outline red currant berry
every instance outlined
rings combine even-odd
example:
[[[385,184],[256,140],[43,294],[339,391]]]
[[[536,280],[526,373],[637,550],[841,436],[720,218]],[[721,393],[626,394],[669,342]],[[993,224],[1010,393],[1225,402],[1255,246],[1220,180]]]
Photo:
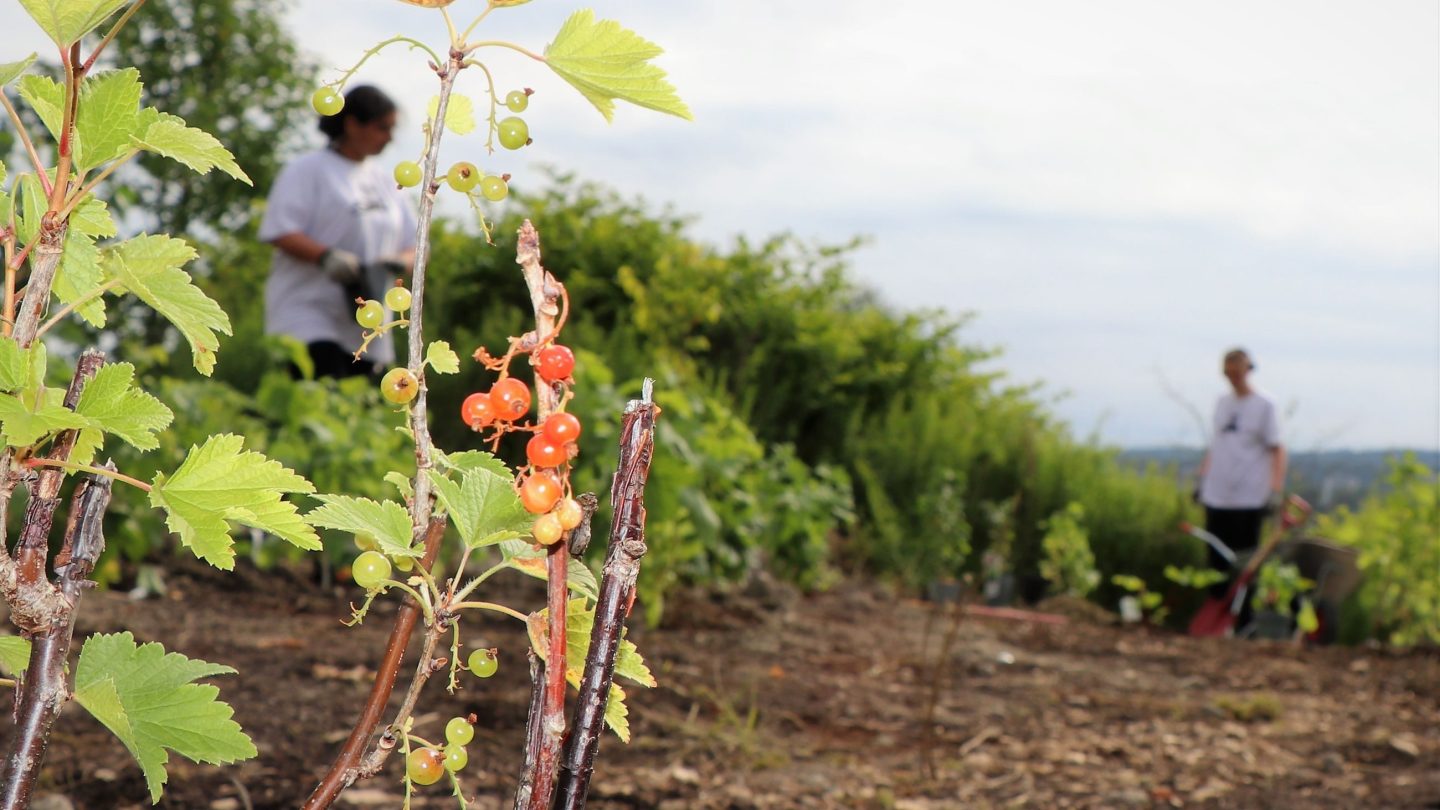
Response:
[[[561,497],[562,489],[558,480],[553,476],[547,473],[533,473],[524,483],[521,488],[520,495],[524,508],[533,514],[543,514],[549,511]]]
[[[505,378],[495,383],[489,395],[495,410],[495,418],[504,421],[512,421],[523,417],[529,410],[531,403],[531,395],[529,387],[520,380],[513,378]]]
[[[578,418],[568,413],[563,412],[553,414],[546,419],[542,426],[542,434],[549,438],[555,443],[563,445],[577,440],[581,433],[581,424]]]
[[[533,466],[543,468],[551,468],[558,467],[566,463],[569,459],[568,453],[564,445],[556,443],[542,433],[537,433],[529,441],[526,448],[527,458]]]
[[[573,353],[569,348],[562,345],[552,345],[540,351],[536,359],[536,370],[540,377],[547,382],[553,382],[563,380],[570,376],[575,366],[575,358]]]
[[[494,405],[488,393],[473,393],[464,400],[461,410],[462,420],[473,430],[480,430],[490,425],[495,420],[496,414]]]

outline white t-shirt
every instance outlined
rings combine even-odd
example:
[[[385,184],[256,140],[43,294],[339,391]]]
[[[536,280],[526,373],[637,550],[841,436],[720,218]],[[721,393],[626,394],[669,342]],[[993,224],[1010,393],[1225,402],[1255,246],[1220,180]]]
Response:
[[[1265,507],[1271,492],[1272,451],[1280,446],[1280,433],[1277,413],[1273,401],[1253,389],[1247,396],[1237,397],[1233,392],[1218,398],[1214,417],[1214,434],[1211,441],[1207,473],[1201,482],[1200,502],[1209,507],[1220,509],[1256,509]]]
[[[365,265],[406,252],[415,246],[416,221],[413,205],[397,187],[389,173],[374,160],[353,161],[328,148],[302,156],[283,168],[275,181],[259,231],[259,238],[267,242],[289,233],[302,233],[326,246],[353,252]],[[350,351],[360,346],[363,330],[355,321],[356,304],[346,298],[343,287],[327,277],[316,264],[303,262],[276,248],[265,290],[266,333],[290,335],[303,342],[334,341]],[[393,345],[388,334],[370,344],[366,357],[381,365],[394,361]],[[368,280],[372,291],[378,296],[391,281],[381,270]]]

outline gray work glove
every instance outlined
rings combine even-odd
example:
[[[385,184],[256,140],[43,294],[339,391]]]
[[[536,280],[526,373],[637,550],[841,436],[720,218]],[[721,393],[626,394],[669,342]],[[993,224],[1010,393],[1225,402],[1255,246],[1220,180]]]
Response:
[[[361,278],[361,263],[358,257],[354,254],[338,248],[330,248],[323,253],[318,262],[321,269],[330,279],[343,286],[349,286],[358,282]]]

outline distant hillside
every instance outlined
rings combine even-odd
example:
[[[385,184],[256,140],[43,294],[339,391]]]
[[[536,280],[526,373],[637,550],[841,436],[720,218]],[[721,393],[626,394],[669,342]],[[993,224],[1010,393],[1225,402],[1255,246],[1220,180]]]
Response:
[[[1383,477],[1388,459],[1410,452],[1432,470],[1440,469],[1440,450],[1398,450],[1345,450],[1295,453],[1290,458],[1289,482],[1292,490],[1308,500],[1319,510],[1326,511],[1342,505],[1356,506]],[[1142,468],[1152,464],[1175,469],[1177,477],[1185,482],[1191,480],[1204,452],[1200,449],[1184,447],[1153,447],[1123,450],[1120,455],[1121,460]]]

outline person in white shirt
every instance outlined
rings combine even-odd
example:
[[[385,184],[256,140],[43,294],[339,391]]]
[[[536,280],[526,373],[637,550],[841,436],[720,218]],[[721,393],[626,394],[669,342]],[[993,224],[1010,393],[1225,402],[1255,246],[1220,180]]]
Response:
[[[413,205],[398,188],[390,172],[373,159],[390,143],[397,116],[396,103],[375,87],[361,85],[347,92],[343,109],[335,115],[322,117],[318,127],[329,139],[328,147],[299,157],[281,170],[270,193],[258,237],[276,247],[265,290],[266,334],[292,335],[307,346],[317,377],[341,377],[376,373],[395,359],[393,345],[388,334],[371,343],[364,358],[355,361],[352,354],[361,344],[363,331],[355,319],[358,298],[378,298],[413,262],[416,224]]]
[[[1256,366],[1244,348],[1227,351],[1223,359],[1223,373],[1233,390],[1218,399],[1214,416],[1214,433],[1199,470],[1198,498],[1206,512],[1206,529],[1238,553],[1258,547],[1262,521],[1266,515],[1282,507],[1287,463],[1286,451],[1281,441],[1277,409],[1273,401],[1250,385],[1249,376]],[[1212,548],[1209,561],[1217,570],[1228,571],[1228,563]],[[1217,585],[1218,595],[1223,596],[1226,584]]]

